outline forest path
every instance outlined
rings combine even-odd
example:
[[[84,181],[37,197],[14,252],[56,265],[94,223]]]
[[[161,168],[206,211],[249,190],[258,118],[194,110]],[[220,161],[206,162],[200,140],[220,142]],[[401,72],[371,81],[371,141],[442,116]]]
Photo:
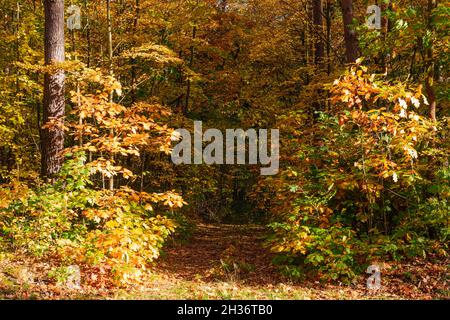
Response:
[[[180,279],[191,281],[200,279],[207,282],[218,281],[237,281],[247,284],[276,284],[280,280],[279,275],[271,262],[272,256],[268,249],[263,246],[267,231],[264,227],[256,225],[235,225],[198,223],[194,232],[187,242],[174,244],[165,249],[165,253],[158,263],[158,269]]]
[[[266,228],[256,225],[236,225],[197,223],[196,228],[191,237],[186,241],[173,243],[165,248],[164,252],[153,268],[153,275],[150,280],[140,292],[135,294],[125,293],[118,294],[115,298],[122,299],[226,299],[310,299],[313,295],[309,288],[294,287],[286,282],[271,262],[273,256],[268,249],[264,247],[264,242],[268,233]]]
[[[375,292],[368,292],[366,288],[366,275],[361,275],[354,285],[345,285],[338,282],[327,284],[321,284],[315,280],[294,281],[282,276],[271,262],[273,256],[264,245],[264,241],[268,233],[264,227],[256,225],[234,225],[198,223],[196,229],[187,241],[180,242],[176,241],[166,247],[162,255],[153,268],[152,276],[139,288],[134,292],[120,292],[113,298],[120,299],[187,299],[192,300],[215,299],[223,300],[233,299],[250,300],[269,299],[275,300],[296,299],[401,299],[408,298],[431,299],[432,295],[417,288],[412,284],[402,280],[402,269],[392,269],[391,274],[383,273],[384,286],[382,290]]]

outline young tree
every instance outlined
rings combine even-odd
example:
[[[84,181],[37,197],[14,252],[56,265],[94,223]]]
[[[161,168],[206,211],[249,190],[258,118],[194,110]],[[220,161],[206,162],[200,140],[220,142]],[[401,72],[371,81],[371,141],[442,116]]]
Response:
[[[43,120],[44,126],[42,130],[41,153],[41,175],[46,178],[51,178],[60,171],[62,163],[61,152],[64,146],[64,131],[62,126],[65,109],[65,99],[64,94],[65,74],[62,69],[58,69],[46,72],[44,80],[44,101]],[[46,65],[52,65],[63,62],[65,58],[64,15],[64,0],[44,0],[45,22],[45,61]]]

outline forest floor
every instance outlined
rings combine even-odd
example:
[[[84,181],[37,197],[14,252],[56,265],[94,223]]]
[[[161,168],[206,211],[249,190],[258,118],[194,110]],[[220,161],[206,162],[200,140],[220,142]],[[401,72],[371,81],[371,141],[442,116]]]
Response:
[[[167,247],[153,270],[152,275],[140,285],[124,290],[99,289],[85,286],[80,290],[73,291],[41,282],[36,282],[22,286],[2,283],[2,266],[0,262],[0,298],[71,299],[242,299],[300,299],[304,300],[331,299],[449,299],[448,261],[422,261],[418,260],[400,264],[382,264],[382,288],[374,293],[366,289],[366,275],[361,275],[353,285],[348,285],[339,283],[327,284],[312,280],[297,282],[282,276],[271,262],[273,256],[264,246],[266,231],[263,227],[255,225],[224,225],[199,223],[190,238],[185,241],[175,241]]]

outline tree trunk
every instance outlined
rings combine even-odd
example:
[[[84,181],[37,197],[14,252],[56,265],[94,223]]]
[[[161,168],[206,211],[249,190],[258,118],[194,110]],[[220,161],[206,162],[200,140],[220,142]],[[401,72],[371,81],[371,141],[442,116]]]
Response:
[[[87,53],[86,64],[89,69],[91,65],[91,40],[90,23],[90,19],[88,14],[87,13],[89,12],[88,5],[88,1],[86,0],[84,2],[84,7],[86,14],[85,13],[86,19],[86,28],[85,26],[86,33],[87,49]]]
[[[312,0],[313,4],[313,22],[316,30],[315,31],[316,35],[315,39],[315,61],[314,61],[316,65],[322,63],[324,55],[324,44],[322,39],[323,27],[323,9],[322,0]]]
[[[64,147],[64,131],[62,127],[65,110],[65,97],[64,93],[65,75],[64,70],[58,70],[44,75],[44,99],[43,122],[46,127],[42,129],[42,136],[41,175],[45,178],[52,178],[60,171],[62,163],[62,157],[61,153]],[[64,62],[65,58],[64,15],[64,0],[44,0],[45,22],[45,61],[46,65]]]
[[[188,77],[187,82],[186,95],[185,102],[183,110],[183,114],[186,115],[189,109],[189,103],[191,91],[191,81]],[[192,64],[193,66],[195,52],[194,45],[192,45],[190,49],[190,56],[189,63],[189,67],[192,68]],[[196,26],[193,26],[192,35],[192,41],[194,41],[196,36],[196,32],[197,30]]]
[[[326,42],[327,62],[327,74],[330,75],[331,73],[331,36],[332,18],[331,5],[330,0],[327,0],[326,9],[326,37],[327,41]]]
[[[346,53],[347,63],[351,63],[355,62],[358,57],[359,53],[358,45],[358,41],[356,33],[351,27],[353,20],[353,11],[352,0],[341,0],[341,6],[343,18],[344,34]]]
[[[107,31],[108,57],[109,63],[108,70],[110,75],[112,76],[113,74],[113,51],[112,34],[112,30],[111,9],[111,0],[107,0]]]
[[[107,0],[107,27],[108,45],[108,49],[109,69],[109,73],[112,77],[113,75],[113,54],[112,31],[111,8],[111,0]],[[109,190],[114,190],[114,176],[112,175],[109,179]],[[112,105],[113,101],[113,90],[109,95],[109,101]],[[115,163],[114,162],[114,156],[111,152],[110,159],[111,164]],[[114,137],[114,129],[110,129],[110,135]]]
[[[435,122],[437,121],[436,113],[436,109],[437,105],[436,96],[434,88],[435,72],[435,67],[433,50],[435,49],[433,47],[434,45],[432,40],[426,52],[426,63],[428,70],[427,69],[428,74],[425,82],[425,86],[429,104],[429,112],[431,120]],[[436,0],[428,0],[428,12],[429,16],[428,21],[428,29],[432,35],[433,40],[435,32],[432,19],[432,12],[437,6]]]
[[[135,58],[131,58],[130,62],[131,64],[131,102],[133,105],[136,101],[137,97],[137,90],[136,86],[137,80],[136,81],[137,75],[136,66],[137,62]],[[140,11],[140,2],[139,0],[135,0],[135,13],[133,26],[133,30],[134,34],[137,34],[138,30],[139,19]],[[138,44],[134,43],[134,47]]]

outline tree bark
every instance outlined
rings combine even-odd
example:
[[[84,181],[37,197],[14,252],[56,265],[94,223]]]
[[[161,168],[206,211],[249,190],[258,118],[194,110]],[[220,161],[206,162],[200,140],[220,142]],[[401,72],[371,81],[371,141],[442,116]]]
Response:
[[[60,171],[62,164],[62,157],[61,153],[64,147],[64,131],[62,126],[65,112],[65,71],[60,69],[52,72],[47,72],[44,77],[44,98],[43,119],[44,127],[42,130],[42,138],[41,173],[42,177],[52,179]],[[45,61],[46,65],[50,65],[64,62],[65,58],[64,13],[64,0],[44,0],[45,22]]]
[[[436,96],[434,88],[435,72],[435,67],[433,49],[434,51],[433,45],[434,47],[433,40],[427,50],[426,55],[428,72],[425,83],[426,92],[428,97],[429,107],[429,112],[431,120],[435,122],[437,121],[436,112],[437,105]],[[429,14],[428,23],[428,29],[432,34],[432,40],[434,37],[435,32],[432,19],[432,11],[436,8],[437,4],[436,0],[428,0],[428,16]]]
[[[191,81],[188,77],[187,82],[187,84],[185,102],[183,109],[183,114],[186,115],[189,109],[189,103],[191,91]],[[195,52],[194,44],[192,44],[190,48],[190,51],[189,68],[192,68],[194,60]],[[194,24],[192,31],[192,41],[194,41],[196,37],[197,28]]]
[[[329,0],[327,0],[326,3],[326,37],[327,41],[326,42],[327,62],[327,74],[330,75],[331,73],[331,37],[332,17],[332,5]]]
[[[351,28],[351,26],[354,17],[353,12],[353,0],[341,0],[341,6],[343,18],[344,34],[346,53],[347,62],[351,63],[355,62],[358,57],[359,53],[358,42],[356,31]]]
[[[113,75],[113,53],[112,30],[111,7],[111,0],[107,0],[107,25],[108,45],[108,49],[109,69],[109,73],[112,77]],[[113,191],[114,189],[114,176],[109,177],[109,190]],[[112,105],[113,101],[113,92],[112,90],[109,96],[109,101]],[[111,152],[110,157],[111,164],[114,163],[114,156]],[[110,128],[110,135],[114,137],[114,129]]]
[[[137,75],[136,66],[137,62],[135,58],[131,58],[130,60],[131,66],[131,102],[133,105],[136,101],[137,97],[137,90],[136,86],[137,80],[136,81]],[[138,30],[139,19],[140,11],[140,2],[139,0],[135,0],[135,13],[133,26],[133,30],[134,34],[137,34]],[[134,43],[134,47],[138,44]]]
[[[315,51],[315,61],[314,61],[316,65],[321,63],[323,62],[324,52],[324,45],[321,34],[323,33],[323,9],[322,0],[312,0],[313,4],[313,22],[315,26],[316,30]]]

